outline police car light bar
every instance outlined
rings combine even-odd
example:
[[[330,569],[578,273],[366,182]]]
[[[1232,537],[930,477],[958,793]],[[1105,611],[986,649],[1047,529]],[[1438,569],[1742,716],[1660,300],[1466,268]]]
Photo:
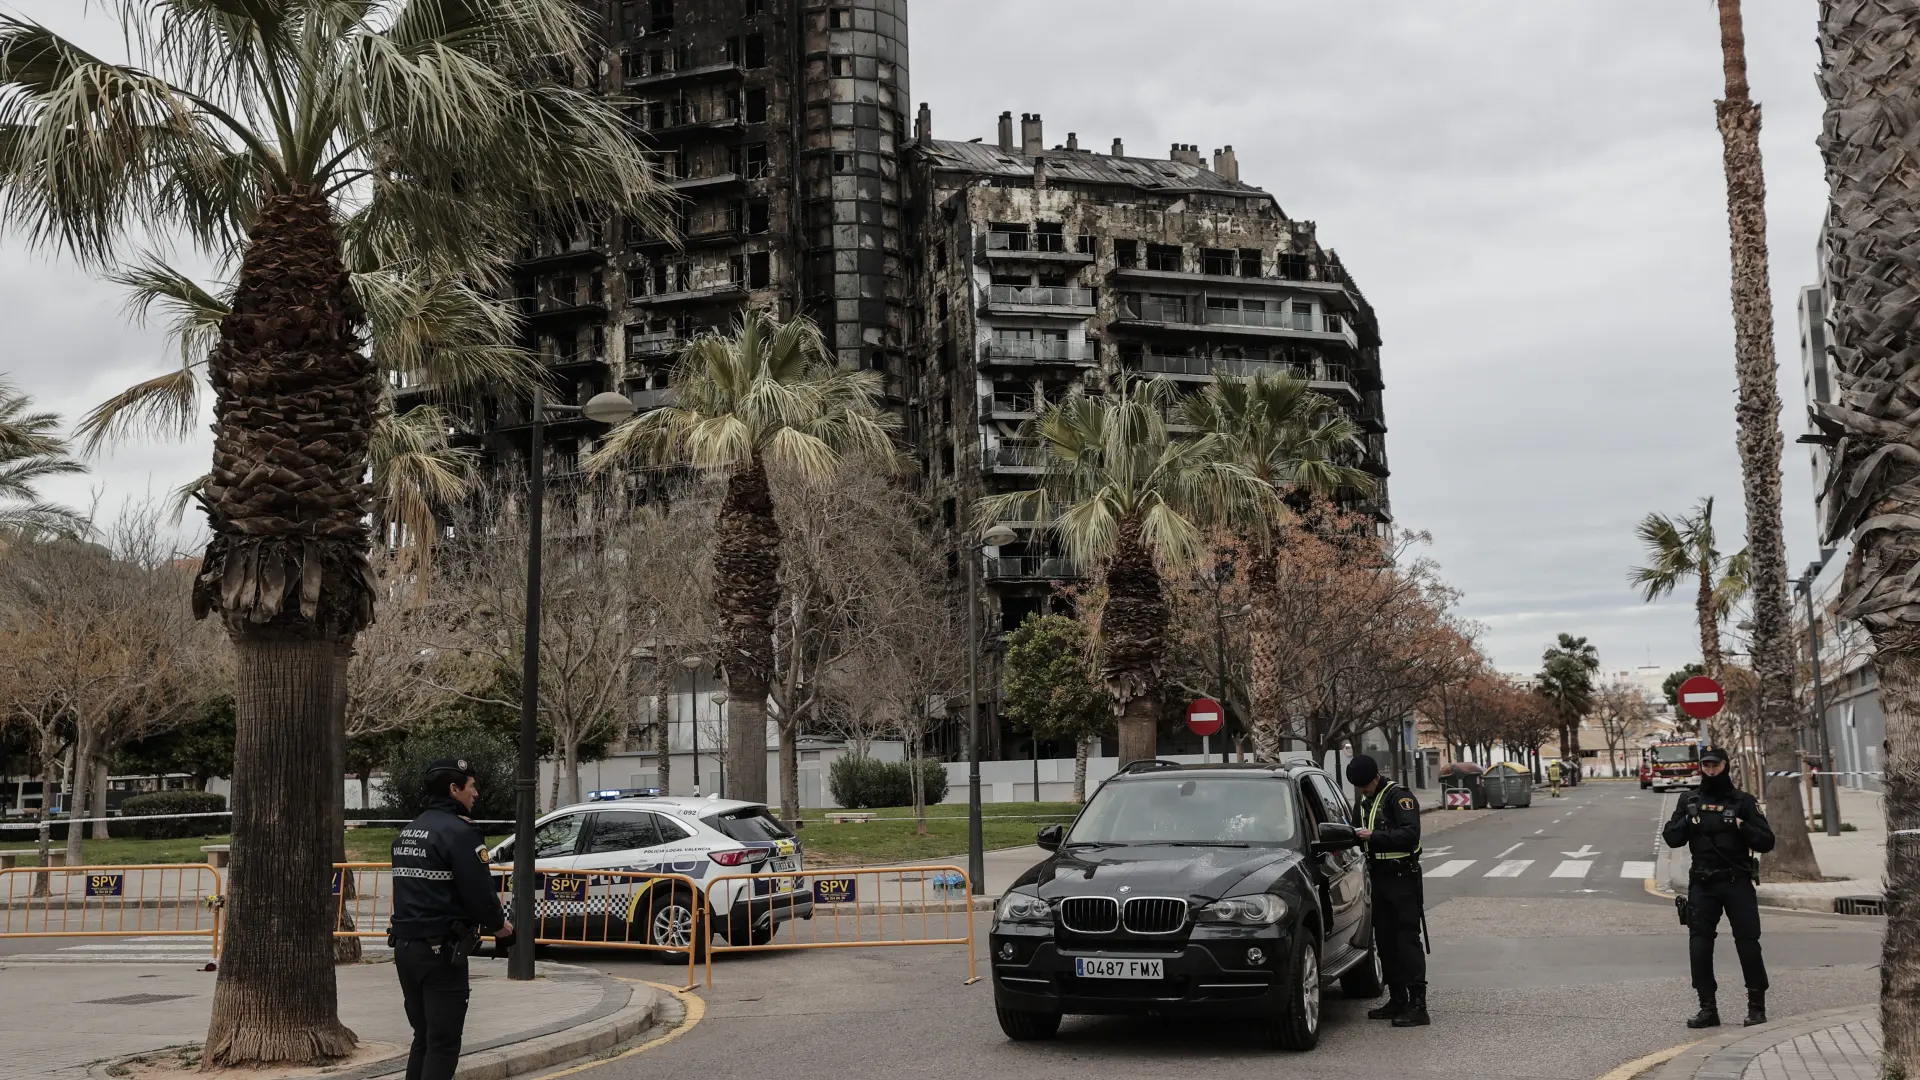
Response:
[[[657,788],[630,788],[626,789],[605,789],[589,792],[589,801],[605,801],[626,798],[638,798],[657,797],[661,791]]]

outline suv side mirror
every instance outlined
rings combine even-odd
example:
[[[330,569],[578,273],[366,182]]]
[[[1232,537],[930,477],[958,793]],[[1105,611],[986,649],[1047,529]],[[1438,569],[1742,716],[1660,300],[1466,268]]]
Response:
[[[1316,841],[1310,846],[1315,853],[1338,851],[1358,846],[1361,842],[1354,827],[1346,823],[1326,822],[1318,825]]]
[[[1063,836],[1062,826],[1055,824],[1042,827],[1038,832],[1036,839],[1037,846],[1048,851],[1056,851],[1060,848]]]

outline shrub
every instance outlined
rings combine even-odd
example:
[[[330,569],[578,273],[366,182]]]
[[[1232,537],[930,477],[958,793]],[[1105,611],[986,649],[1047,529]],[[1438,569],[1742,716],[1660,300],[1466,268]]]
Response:
[[[214,813],[227,810],[227,799],[219,794],[196,791],[162,791],[131,796],[122,801],[119,808],[122,815],[128,817],[155,815]],[[231,831],[231,817],[221,816],[126,822],[110,824],[109,828],[115,836],[136,839],[176,839],[222,835]]]
[[[912,802],[912,766],[905,762],[883,762],[867,757],[848,755],[835,760],[829,771],[829,788],[836,802],[849,809],[885,808],[910,806]],[[946,769],[938,762],[922,758],[923,792],[927,805],[936,804],[944,799],[948,789]]]
[[[515,749],[502,735],[475,727],[454,727],[420,731],[395,744],[386,761],[382,816],[409,820],[424,811],[427,799],[424,789],[427,763],[439,758],[462,758],[466,759],[476,775],[480,795],[470,815],[477,819],[507,820],[514,818]]]

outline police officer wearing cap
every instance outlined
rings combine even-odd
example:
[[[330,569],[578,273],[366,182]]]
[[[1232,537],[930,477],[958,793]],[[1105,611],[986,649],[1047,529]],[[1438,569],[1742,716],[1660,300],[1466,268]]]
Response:
[[[1669,847],[1689,846],[1691,857],[1689,887],[1684,908],[1688,927],[1692,982],[1699,998],[1700,1011],[1686,1023],[1690,1029],[1719,1026],[1713,956],[1717,927],[1723,910],[1732,932],[1748,995],[1747,1026],[1766,1023],[1765,994],[1769,984],[1762,957],[1753,853],[1771,851],[1776,840],[1753,795],[1735,789],[1728,771],[1728,754],[1719,747],[1706,747],[1700,754],[1701,781],[1699,791],[1684,798],[1662,832]]]
[[[1363,842],[1371,885],[1374,938],[1389,991],[1389,1001],[1367,1012],[1369,1019],[1390,1019],[1396,1028],[1430,1025],[1426,999],[1426,960],[1422,950],[1423,892],[1420,863],[1420,814],[1417,800],[1407,789],[1381,776],[1377,762],[1368,755],[1357,755],[1347,764],[1346,777],[1361,797],[1362,827],[1355,831]]]
[[[389,938],[413,1036],[406,1073],[407,1080],[451,1080],[458,1062],[469,995],[468,956],[477,951],[482,932],[509,939],[514,928],[505,918],[488,864],[484,838],[468,816],[478,796],[477,780],[466,759],[445,758],[428,763],[425,811],[400,831],[392,845],[393,907]]]

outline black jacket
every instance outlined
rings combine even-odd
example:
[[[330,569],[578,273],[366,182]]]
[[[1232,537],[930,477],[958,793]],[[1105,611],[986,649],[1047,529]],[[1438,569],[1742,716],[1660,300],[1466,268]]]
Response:
[[[1391,781],[1385,781],[1372,797],[1361,797],[1362,826],[1373,829],[1372,835],[1364,846],[1370,861],[1380,866],[1380,856],[1392,853],[1418,853],[1421,847],[1421,825],[1418,801],[1411,791]],[[1393,863],[1406,863],[1417,870],[1418,860],[1413,854],[1384,860]]]
[[[431,800],[426,811],[400,831],[392,845],[393,905],[391,932],[400,939],[460,936],[467,928],[493,934],[506,920],[488,863],[484,838],[467,817],[460,804],[449,797]]]
[[[1691,873],[1696,875],[1721,871],[1751,872],[1754,864],[1750,853],[1771,851],[1775,844],[1775,837],[1754,796],[1736,789],[1721,795],[1693,793],[1682,799],[1663,830],[1663,839],[1671,847],[1689,846],[1692,856]]]

